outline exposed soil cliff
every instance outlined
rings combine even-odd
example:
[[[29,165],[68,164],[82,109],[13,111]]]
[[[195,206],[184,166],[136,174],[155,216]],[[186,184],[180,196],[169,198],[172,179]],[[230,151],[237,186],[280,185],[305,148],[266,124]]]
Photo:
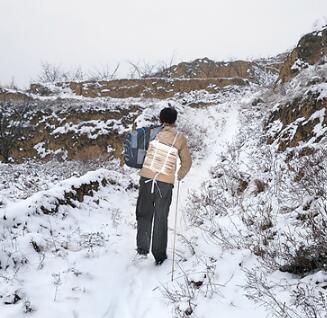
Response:
[[[280,71],[279,80],[285,82],[289,80],[299,73],[302,69],[306,68],[310,65],[318,64],[322,59],[326,57],[327,51],[327,24],[325,27],[318,31],[313,32],[305,35],[300,39],[297,45],[288,56],[285,62]]]

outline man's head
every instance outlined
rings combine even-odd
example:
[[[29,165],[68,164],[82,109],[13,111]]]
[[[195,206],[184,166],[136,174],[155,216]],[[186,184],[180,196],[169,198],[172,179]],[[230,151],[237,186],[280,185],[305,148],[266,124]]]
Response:
[[[174,124],[177,118],[177,112],[174,108],[168,107],[163,109],[162,109],[160,113],[160,120],[162,124]]]

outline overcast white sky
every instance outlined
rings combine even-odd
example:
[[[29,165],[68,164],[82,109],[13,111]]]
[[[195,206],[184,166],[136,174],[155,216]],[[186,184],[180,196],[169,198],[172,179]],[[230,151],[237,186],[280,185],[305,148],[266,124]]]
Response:
[[[173,54],[176,62],[185,61],[206,56],[215,60],[242,59],[275,55],[295,46],[300,36],[311,30],[314,22],[327,16],[327,0],[150,0],[9,0],[0,0],[0,84],[7,84],[14,78],[21,87],[29,84],[30,80],[37,78],[42,60],[54,64],[60,64],[65,68],[80,66],[85,70],[106,65],[115,65],[118,61],[122,62],[121,75],[127,74],[128,60],[136,62],[145,60],[150,63],[170,59]]]

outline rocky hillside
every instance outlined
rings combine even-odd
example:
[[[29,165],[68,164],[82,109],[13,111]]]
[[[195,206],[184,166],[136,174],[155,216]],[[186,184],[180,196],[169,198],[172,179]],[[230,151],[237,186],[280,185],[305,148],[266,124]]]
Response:
[[[289,80],[300,72],[301,70],[306,68],[311,65],[314,65],[326,58],[327,50],[327,25],[321,29],[305,35],[300,40],[297,45],[288,56],[286,61],[280,71],[279,79],[281,82],[285,82]]]
[[[279,100],[275,99],[275,104],[267,122],[268,138],[268,142],[277,144],[279,150],[285,150],[286,148],[310,146],[320,142],[326,141],[327,121],[327,63],[309,67],[303,71],[291,81],[285,84],[279,89],[284,90],[285,96],[279,96]]]
[[[10,153],[11,161],[18,162],[22,162],[27,159],[49,160],[55,158],[59,160],[76,160],[107,159],[111,157],[121,158],[122,148],[122,135],[126,129],[128,129],[142,108],[139,104],[110,102],[101,100],[94,101],[60,100],[57,99],[53,101],[49,100],[44,101],[38,100],[34,100],[20,104],[10,104],[4,109],[10,117],[10,108],[22,109],[28,105],[28,109],[23,118],[16,115],[16,119],[24,124],[22,136],[19,136],[16,145]]]
[[[36,98],[18,103],[4,103],[3,113],[8,120],[14,120],[22,125],[22,135],[18,139],[10,154],[11,162],[22,162],[28,159],[47,161],[52,159],[63,160],[107,160],[111,158],[117,158],[122,164],[122,144],[126,132],[131,129],[133,123],[140,114],[144,112],[146,121],[153,122],[157,120],[150,112],[147,118],[147,110],[158,106],[165,107],[172,105],[180,109],[185,108],[197,108],[206,107],[225,99],[235,94],[242,94],[249,91],[251,87],[243,86],[233,86],[222,89],[214,94],[209,94],[205,91],[196,91],[188,93],[181,93],[164,101],[158,99],[134,98],[116,99],[100,97],[96,98],[88,97],[79,98],[71,94],[61,94],[40,98]],[[23,109],[27,109],[26,113],[22,113]],[[4,158],[0,156],[0,160]]]
[[[279,150],[283,150],[294,147],[306,148],[320,142],[326,142],[327,120],[327,26],[321,30],[313,32],[302,37],[297,46],[289,55],[281,70],[280,77],[283,83],[275,87],[272,97],[272,110],[267,121],[268,142],[277,144]]]

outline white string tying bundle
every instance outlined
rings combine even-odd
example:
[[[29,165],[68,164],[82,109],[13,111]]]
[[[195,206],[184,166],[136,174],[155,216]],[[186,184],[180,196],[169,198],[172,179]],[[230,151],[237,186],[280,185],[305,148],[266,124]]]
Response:
[[[159,174],[160,173],[157,173],[154,178],[155,179],[150,179],[146,181],[145,182],[145,183],[152,182],[151,191],[151,193],[154,193],[154,187],[156,184],[159,192],[159,194],[162,199],[162,195],[156,179]]]

